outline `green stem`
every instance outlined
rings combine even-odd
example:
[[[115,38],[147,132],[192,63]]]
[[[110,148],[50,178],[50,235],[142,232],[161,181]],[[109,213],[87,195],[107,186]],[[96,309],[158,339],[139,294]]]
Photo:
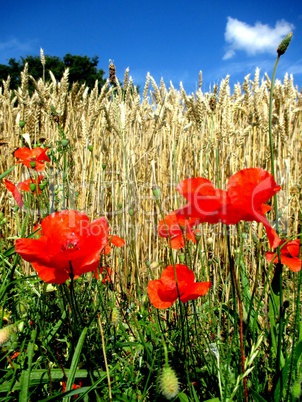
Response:
[[[281,373],[281,358],[282,346],[283,324],[283,291],[282,286],[283,282],[282,273],[282,267],[280,255],[280,247],[277,248],[278,258],[278,263],[276,268],[277,282],[276,280],[277,287],[275,293],[279,294],[279,316],[278,339],[278,343],[276,361],[277,375],[277,379]],[[280,59],[280,55],[278,54],[274,67],[272,75],[270,94],[269,113],[269,137],[270,147],[271,169],[271,173],[275,178],[275,166],[274,145],[272,129],[273,100],[273,96],[277,67]],[[277,197],[278,196],[274,195],[273,199],[276,227],[276,231],[278,234],[278,210]]]
[[[273,102],[273,94],[275,81],[277,68],[280,58],[280,56],[278,56],[275,62],[271,82],[270,94],[269,107],[269,137],[270,147],[271,167],[271,172],[274,177],[275,175],[275,169],[274,150],[274,145],[272,133],[272,122]]]
[[[239,340],[240,344],[241,364],[241,371],[243,376],[245,369],[245,362],[244,341],[243,318],[243,307],[238,282],[236,276],[234,264],[234,258],[231,252],[229,226],[226,226],[227,232],[227,243],[228,253],[232,283],[234,290],[232,291],[236,294],[238,302],[239,322]],[[247,380],[247,376],[243,377],[244,398],[244,402],[248,402],[248,393]],[[234,309],[236,304],[234,299]]]

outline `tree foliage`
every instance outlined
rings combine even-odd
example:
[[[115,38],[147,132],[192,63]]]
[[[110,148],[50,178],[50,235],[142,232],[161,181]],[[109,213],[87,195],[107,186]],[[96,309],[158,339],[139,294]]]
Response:
[[[77,82],[80,84],[86,84],[89,88],[93,88],[97,79],[100,88],[105,82],[104,76],[105,72],[97,67],[99,59],[97,55],[93,57],[74,55],[68,53],[62,59],[56,56],[51,56],[45,55],[45,81],[50,80],[49,70],[53,73],[55,77],[59,80],[67,67],[69,70],[69,80],[70,84]],[[43,65],[42,65],[40,56],[26,56],[25,58],[21,57],[19,61],[14,58],[10,58],[7,65],[0,64],[0,81],[5,80],[10,76],[10,89],[17,89],[20,84],[21,79],[20,75],[23,70],[26,63],[28,63],[28,70],[30,75],[36,80],[43,77]]]

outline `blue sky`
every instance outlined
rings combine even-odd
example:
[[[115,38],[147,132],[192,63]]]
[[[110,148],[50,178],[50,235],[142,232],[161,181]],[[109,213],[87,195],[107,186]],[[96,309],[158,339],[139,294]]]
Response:
[[[129,67],[134,83],[143,86],[148,71],[159,84],[161,76],[169,87],[170,80],[177,89],[181,80],[187,93],[194,92],[197,87],[199,70],[203,72],[203,91],[207,92],[229,74],[231,84],[242,82],[248,73],[253,78],[256,67],[261,68],[261,76],[266,72],[270,75],[276,58],[276,47],[288,32],[293,31],[293,38],[286,54],[280,58],[277,77],[283,79],[285,73],[293,74],[295,84],[302,88],[302,0],[279,1],[257,0],[252,1],[194,0],[116,0],[106,1],[54,0],[50,2],[31,0],[15,0],[12,4],[1,5],[0,44],[0,64],[7,64],[9,58],[13,57],[19,60],[21,56],[40,54],[41,47],[46,55],[63,57],[67,52],[76,55],[99,56],[99,68],[104,69],[108,78],[109,59],[113,60],[116,66],[118,79],[123,79],[125,69]]]

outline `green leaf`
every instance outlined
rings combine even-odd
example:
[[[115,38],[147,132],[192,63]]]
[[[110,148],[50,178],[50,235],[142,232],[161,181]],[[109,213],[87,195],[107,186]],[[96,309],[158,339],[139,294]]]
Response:
[[[37,329],[34,329],[32,333],[30,342],[27,346],[27,369],[22,370],[22,371],[20,379],[20,387],[19,402],[27,402],[30,400],[29,396],[30,380],[30,376],[32,365],[32,361],[33,359],[35,342],[37,334]]]
[[[182,402],[190,402],[187,396],[187,395],[182,392],[178,394],[179,401]]]
[[[74,381],[82,349],[85,341],[88,328],[89,327],[84,327],[77,344],[72,360],[71,364],[68,378],[66,386],[66,391],[68,391],[72,389],[72,385],[74,384]],[[63,399],[63,401],[68,402],[70,401],[70,397],[68,396]]]
[[[291,365],[291,362],[293,367],[296,367],[298,361],[302,353],[302,342],[298,342],[300,343],[297,343],[294,349],[293,354],[288,357],[283,368],[281,372],[281,375],[277,381],[274,393],[274,398],[280,398],[274,400],[280,400],[287,388],[288,378]],[[281,385],[283,385],[283,386],[281,390]]]
[[[15,167],[15,165],[13,166],[6,171],[1,174],[0,176],[0,180],[1,180],[7,176]]]
[[[256,402],[267,402],[264,398],[260,396],[257,392],[252,389],[249,390],[250,393],[253,397],[253,401]]]

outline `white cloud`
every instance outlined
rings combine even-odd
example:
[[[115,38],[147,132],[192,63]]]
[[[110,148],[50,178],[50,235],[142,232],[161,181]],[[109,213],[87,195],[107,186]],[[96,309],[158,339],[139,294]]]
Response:
[[[257,22],[252,26],[246,23],[231,17],[228,17],[224,36],[228,45],[225,53],[223,59],[227,60],[233,57],[238,50],[244,51],[251,56],[262,53],[276,53],[276,50],[279,44],[286,35],[294,29],[294,25],[284,20],[277,21],[274,28],[273,28],[266,24],[262,24],[261,22]]]

